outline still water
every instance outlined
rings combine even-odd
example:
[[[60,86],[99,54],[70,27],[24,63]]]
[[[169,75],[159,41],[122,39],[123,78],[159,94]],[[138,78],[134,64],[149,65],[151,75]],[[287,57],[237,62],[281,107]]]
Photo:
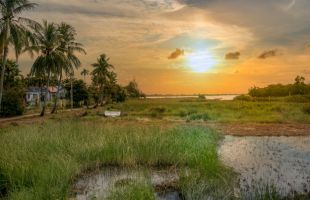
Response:
[[[283,196],[292,195],[295,193],[302,194],[310,194],[310,136],[302,137],[242,137],[226,136],[219,150],[220,157],[224,162],[227,165],[231,167],[239,174],[240,182],[239,180],[241,192],[246,196],[252,194],[266,185],[274,187],[275,190]]]
[[[176,96],[178,95],[173,96],[175,95],[165,95],[161,96],[148,96],[145,98],[150,99],[166,99],[183,98],[198,98],[198,96],[192,95],[187,95],[189,96],[184,95]],[[239,95],[205,95],[205,98],[209,100],[232,100],[237,96]]]

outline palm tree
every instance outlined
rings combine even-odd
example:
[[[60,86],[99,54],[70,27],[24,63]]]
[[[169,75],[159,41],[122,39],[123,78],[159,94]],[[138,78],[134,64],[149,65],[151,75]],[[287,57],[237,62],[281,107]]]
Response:
[[[80,60],[78,58],[75,54],[75,52],[83,53],[86,54],[86,52],[83,48],[82,44],[76,42],[76,36],[77,34],[75,28],[70,25],[65,23],[61,23],[58,29],[61,35],[61,49],[67,58],[70,64],[69,65],[65,65],[59,66],[57,68],[57,72],[56,72],[59,77],[58,88],[53,108],[51,113],[55,113],[57,108],[57,103],[59,94],[59,90],[62,78],[62,74],[64,71],[66,75],[70,75],[71,78],[70,81],[74,75],[74,69],[77,69],[81,64]],[[71,109],[73,106],[73,95],[71,94]],[[72,87],[71,89],[71,93],[72,93],[73,89]]]
[[[84,82],[85,82],[85,78],[88,74],[89,76],[89,70],[85,69],[84,68],[81,72],[81,74],[84,78]]]
[[[93,77],[93,81],[94,85],[98,85],[99,87],[99,102],[102,106],[103,100],[103,93],[104,87],[107,83],[111,74],[110,70],[114,68],[113,65],[109,64],[109,58],[104,54],[101,54],[97,60],[97,61],[98,62],[91,65],[95,68],[92,72]]]
[[[18,56],[22,51],[23,46],[28,45],[28,36],[31,35],[27,28],[27,25],[32,25],[37,23],[27,18],[21,17],[19,16],[25,11],[30,10],[34,8],[38,4],[31,3],[27,0],[0,0],[0,14],[2,17],[0,20],[0,54],[2,59],[1,64],[3,66],[1,70],[0,83],[0,109],[1,111],[1,106],[3,93],[4,73],[10,46],[14,47],[15,51],[16,58],[17,60]]]
[[[61,45],[62,43],[62,38],[57,25],[53,23],[49,23],[44,20],[42,25],[38,24],[32,27],[33,31],[34,31],[33,35],[35,43],[28,48],[32,51],[38,52],[39,54],[32,66],[31,70],[31,74],[37,76],[44,76],[47,80],[47,87],[45,91],[44,100],[42,110],[40,115],[44,117],[47,98],[50,79],[53,74],[57,72],[59,66],[67,66],[71,64],[64,52]]]

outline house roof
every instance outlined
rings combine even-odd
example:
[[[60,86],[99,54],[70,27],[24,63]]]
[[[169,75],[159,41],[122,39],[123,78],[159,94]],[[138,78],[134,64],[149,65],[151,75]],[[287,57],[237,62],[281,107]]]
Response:
[[[48,86],[48,91],[51,93],[57,93],[58,89],[55,87],[50,86],[49,88]]]

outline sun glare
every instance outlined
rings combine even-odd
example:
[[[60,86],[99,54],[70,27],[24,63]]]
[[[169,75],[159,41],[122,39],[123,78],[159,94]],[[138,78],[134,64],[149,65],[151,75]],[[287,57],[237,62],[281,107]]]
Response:
[[[187,62],[187,66],[191,69],[191,71],[199,73],[203,73],[208,71],[212,69],[217,63],[217,62],[213,55],[209,52],[205,50],[203,51],[194,52],[192,53],[187,55],[186,58]]]

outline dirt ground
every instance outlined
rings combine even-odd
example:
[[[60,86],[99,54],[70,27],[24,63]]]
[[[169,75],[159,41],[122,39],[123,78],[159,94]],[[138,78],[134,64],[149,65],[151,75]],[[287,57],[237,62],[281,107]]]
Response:
[[[310,124],[298,123],[229,123],[197,122],[193,122],[187,123],[181,120],[177,122],[176,121],[168,123],[166,120],[157,120],[156,123],[163,124],[190,124],[194,124],[205,125],[212,128],[225,135],[242,136],[310,136]],[[59,119],[77,117],[81,116],[85,111],[76,109],[72,112],[67,112],[59,113],[56,115],[47,114],[45,117],[40,117],[37,115],[31,115],[19,117],[12,118],[0,119],[0,128],[11,126],[27,125],[37,123],[42,123],[49,119]],[[145,123],[149,124],[153,121],[148,119]],[[134,124],[134,120],[129,122]],[[143,123],[139,119],[139,123]]]
[[[306,136],[310,135],[310,124],[296,123],[224,123],[226,124],[222,123],[220,124],[216,124],[210,125],[214,128],[225,135],[242,136]]]

